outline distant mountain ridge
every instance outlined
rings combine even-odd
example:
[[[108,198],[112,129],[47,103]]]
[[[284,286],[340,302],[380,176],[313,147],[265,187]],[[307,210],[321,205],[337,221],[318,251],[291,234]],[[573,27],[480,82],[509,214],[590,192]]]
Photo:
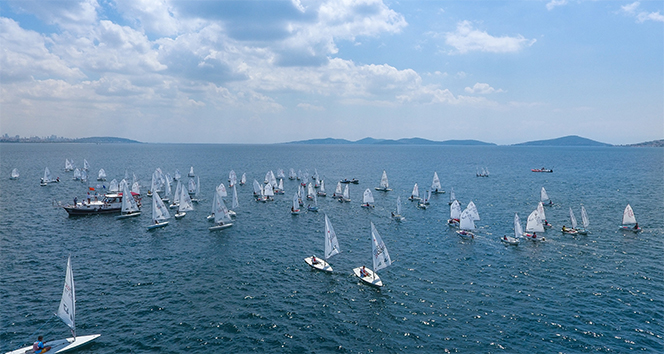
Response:
[[[323,138],[325,139],[312,139],[299,141],[295,141],[284,143],[285,144],[336,144],[334,145],[342,144],[365,145],[466,145],[489,146],[495,146],[495,143],[489,143],[476,140],[454,140],[436,141],[420,138],[404,138],[396,140],[390,139],[377,139],[368,137],[356,141],[352,141],[345,139]]]
[[[569,135],[571,136],[567,136],[554,139],[531,141],[517,144],[513,144],[513,146],[613,146],[613,145],[604,143],[574,135]]]

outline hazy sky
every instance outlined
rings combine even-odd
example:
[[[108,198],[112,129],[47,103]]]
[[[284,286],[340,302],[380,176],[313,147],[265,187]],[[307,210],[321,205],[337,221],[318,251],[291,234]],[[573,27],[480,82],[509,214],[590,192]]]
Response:
[[[117,136],[148,142],[264,143],[330,137],[351,139],[421,137],[434,140],[471,139],[507,144],[574,134],[613,144],[631,143],[664,138],[664,4],[660,1],[591,1],[577,0],[511,1],[418,1],[362,0],[222,1],[130,0],[0,1],[0,134],[74,137]]]

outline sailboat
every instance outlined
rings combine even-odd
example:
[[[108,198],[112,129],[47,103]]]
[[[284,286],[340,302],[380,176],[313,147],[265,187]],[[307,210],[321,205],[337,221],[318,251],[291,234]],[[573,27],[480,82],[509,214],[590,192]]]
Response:
[[[282,177],[279,181],[278,185],[275,189],[274,187],[274,193],[277,194],[285,194],[284,190],[283,179]]]
[[[304,261],[310,266],[315,269],[330,272],[334,271],[327,261],[327,260],[340,252],[337,238],[336,234],[328,217],[325,214],[325,253],[324,260],[317,258],[314,256],[305,258]]]
[[[450,201],[449,199],[448,205],[452,205],[452,204],[456,199],[457,201],[455,194],[454,190],[455,189],[451,188],[450,197]]]
[[[475,230],[474,220],[473,216],[473,212],[467,208],[461,213],[459,225],[459,229],[455,232],[462,237],[467,238],[474,238],[474,233],[472,233],[472,230]]]
[[[422,198],[419,197],[419,190],[418,185],[419,184],[415,183],[410,197],[408,199],[412,201],[418,201]]]
[[[553,204],[548,195],[544,187],[542,187],[540,193],[540,201],[546,206],[552,206]]]
[[[584,206],[581,206],[581,213],[583,228],[577,230],[579,234],[586,235],[588,234],[588,230],[587,229],[589,225],[589,221],[588,216],[586,210]]]
[[[317,190],[317,195],[321,197],[326,197],[326,193],[325,189],[324,180],[320,180],[320,186],[318,192]]]
[[[65,172],[69,172],[74,170],[73,162],[68,159],[67,158],[65,162],[65,166],[64,170]]]
[[[181,172],[180,173],[179,169],[176,169],[173,176],[173,180],[176,181],[180,181],[182,177]]]
[[[300,209],[299,198],[298,193],[294,193],[293,200],[292,198],[291,214],[294,215],[299,215],[300,213]]]
[[[470,201],[466,208],[471,214],[473,221],[479,221],[480,219],[480,217],[477,208],[473,202],[471,201]]]
[[[310,200],[313,200],[316,193],[315,194],[315,190],[313,186],[313,183],[309,182],[307,185],[307,193],[306,198]]]
[[[401,222],[405,220],[405,218],[401,215],[402,209],[402,204],[400,196],[397,197],[396,206],[396,213],[393,212],[391,215],[394,220],[398,222]]]
[[[547,221],[543,203],[540,201],[538,204],[537,210],[542,221],[543,226],[546,228],[552,228],[552,224],[551,224]]]
[[[232,170],[229,172],[229,176],[228,180],[229,184],[229,188],[233,187],[237,182],[237,178],[236,174],[234,170]]]
[[[86,170],[82,170],[81,173],[80,181],[83,183],[87,182],[88,180],[88,174]]]
[[[338,200],[341,202],[351,202],[349,191],[349,186],[350,185],[346,184],[344,189],[342,197]]]
[[[297,175],[293,168],[290,168],[289,171],[289,180],[295,180],[297,177]]]
[[[217,206],[217,199],[220,198],[219,194],[217,189],[215,189],[210,214],[205,218],[209,221],[214,221],[215,213]]]
[[[364,191],[363,196],[363,203],[361,206],[361,207],[366,208],[374,208],[373,202],[374,204],[374,199],[370,189],[368,188]]]
[[[263,189],[263,194],[265,198],[265,201],[273,201],[274,199],[274,193],[271,182],[265,185]]]
[[[233,226],[231,218],[228,210],[221,196],[217,197],[219,198],[215,198],[214,220],[215,222],[214,226],[209,227],[209,231],[216,231],[224,229]]]
[[[371,221],[372,249],[373,269],[368,269],[364,266],[353,269],[355,275],[364,282],[371,285],[379,287],[383,286],[382,280],[378,276],[376,272],[381,269],[388,267],[392,263],[387,249],[373,223]]]
[[[201,200],[199,200],[200,192],[200,178],[201,177],[197,176],[196,177],[195,187],[193,193],[190,191],[189,190],[189,195],[191,199],[192,203],[197,203]]]
[[[569,210],[570,220],[572,226],[573,227],[569,228],[564,225],[563,224],[562,231],[564,233],[574,235],[578,234],[578,231],[576,230],[577,226],[577,221],[573,212],[572,208],[570,206]]]
[[[277,176],[276,177],[281,179],[285,178],[285,174],[283,169],[279,168],[277,172]]]
[[[333,196],[333,198],[337,199],[342,198],[342,194],[343,195],[341,182],[338,182],[334,193]]]
[[[15,180],[19,178],[19,173],[17,168],[13,168],[10,175],[10,180]]]
[[[537,210],[534,210],[528,217],[526,227],[526,233],[523,234],[526,238],[535,241],[545,241],[545,237],[537,236],[535,232],[544,232],[544,227],[540,216]],[[532,232],[532,234],[529,233]]]
[[[633,211],[630,205],[628,204],[624,211],[622,220],[622,224],[619,228],[624,231],[630,231],[636,233],[643,231],[638,225]]]
[[[462,211],[459,203],[456,199],[450,207],[450,219],[448,219],[448,226],[457,227],[459,226],[460,219]]]
[[[241,185],[245,185],[247,180],[246,175],[246,173],[243,173],[241,177],[240,182],[239,184]]]
[[[520,222],[520,220],[517,213],[515,213],[514,220],[514,237],[511,237],[506,235],[501,238],[501,242],[502,242],[508,245],[517,245],[520,243],[520,239],[523,235],[523,231]]]
[[[86,159],[84,159],[83,162],[83,170],[85,171],[89,171],[90,167],[90,166]]]
[[[167,208],[158,193],[154,192],[152,200],[152,224],[148,226],[148,230],[154,229],[167,226],[169,221],[165,221],[170,218],[170,215]]]
[[[180,195],[179,199],[178,210],[176,214],[173,216],[177,219],[180,219],[186,216],[186,212],[194,210],[193,207],[191,199],[188,192],[183,188],[181,188],[180,191]]]
[[[446,192],[442,189],[442,188],[437,172],[434,172],[434,176],[432,181],[431,190],[434,194],[442,194]]]
[[[316,194],[313,194],[313,200],[314,204],[313,205],[309,204],[307,207],[307,210],[310,211],[314,212],[318,212],[318,205],[317,198]],[[308,184],[311,185],[311,184],[312,183]]]
[[[141,214],[140,209],[137,202],[129,189],[127,183],[123,184],[122,196],[122,200],[121,215],[117,216],[116,215],[116,219],[123,219],[137,216]]]
[[[106,181],[107,175],[104,169],[103,168],[99,170],[98,174],[97,181]]]
[[[53,180],[51,177],[50,171],[47,166],[44,171],[44,175],[40,182],[40,186],[45,186],[49,184],[50,183],[59,182],[59,179]]]
[[[257,202],[267,202],[267,198],[264,195],[263,187],[261,186],[257,180],[254,180],[253,185],[254,190],[253,194]]]
[[[382,175],[379,187],[374,188],[379,191],[383,191],[388,192],[386,191],[390,191],[393,189],[389,189],[389,184],[388,179],[386,173],[386,171],[384,170]]]
[[[235,211],[233,211],[239,207],[239,205],[236,186],[234,184],[233,188],[232,207],[231,205],[232,209],[230,210],[229,211],[229,215],[232,217],[236,217],[237,215]]]
[[[88,344],[102,335],[96,334],[76,337],[75,316],[75,306],[76,302],[74,281],[71,263],[71,255],[68,259],[64,287],[60,303],[56,314],[70,329],[73,337],[64,339],[45,342],[43,347],[50,347],[49,353],[61,353],[79,348],[84,345]],[[10,352],[5,354],[17,354],[36,353],[33,349],[33,345]]]
[[[188,172],[188,177],[195,177],[194,169],[192,165],[190,168],[189,174]]]
[[[432,191],[427,191],[425,192],[425,196],[423,199],[419,199],[418,203],[417,204],[417,208],[425,210],[427,209],[430,203],[429,201],[431,196]]]
[[[78,168],[76,168],[73,173],[73,175],[72,179],[76,181],[77,181],[81,179],[81,170]]]

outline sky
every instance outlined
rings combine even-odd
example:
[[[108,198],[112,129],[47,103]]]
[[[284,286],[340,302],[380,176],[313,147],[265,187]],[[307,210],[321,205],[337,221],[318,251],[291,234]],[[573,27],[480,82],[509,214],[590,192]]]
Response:
[[[113,136],[158,143],[274,143],[328,137],[356,140],[368,137],[391,139],[418,137],[434,140],[471,139],[503,144],[578,135],[610,144],[628,144],[664,138],[664,2],[656,1],[524,0],[520,1],[262,0],[225,1],[203,0],[0,0],[0,135],[81,137]]]

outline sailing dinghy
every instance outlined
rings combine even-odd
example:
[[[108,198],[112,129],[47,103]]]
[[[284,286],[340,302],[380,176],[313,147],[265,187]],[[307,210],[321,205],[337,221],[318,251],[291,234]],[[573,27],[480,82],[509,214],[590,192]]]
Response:
[[[168,225],[168,221],[165,221],[170,218],[170,215],[167,208],[162,200],[159,196],[159,194],[155,192],[152,199],[152,224],[148,226],[148,230],[164,227]]]
[[[291,214],[294,215],[299,215],[300,213],[300,209],[299,198],[298,193],[294,193],[293,200],[292,198]]]
[[[337,199],[343,198],[342,197],[343,194],[341,182],[338,182],[334,193],[332,197],[332,198]]]
[[[367,188],[364,192],[363,197],[363,203],[361,206],[361,207],[366,208],[374,208],[373,202],[374,204],[374,199],[370,189]]]
[[[180,191],[180,195],[179,199],[178,210],[176,214],[173,216],[177,219],[181,219],[185,216],[187,211],[191,211],[194,210],[193,207],[192,203],[191,198],[185,188],[181,188]]]
[[[454,190],[455,189],[451,188],[450,197],[450,201],[449,199],[448,205],[451,205],[456,199],[457,201],[455,194]]]
[[[528,217],[526,227],[526,233],[523,234],[526,238],[532,241],[538,242],[539,241],[545,241],[545,237],[537,236],[535,232],[544,232],[544,227],[540,216],[537,210],[534,210]]]
[[[351,202],[349,191],[349,186],[350,185],[346,184],[344,189],[343,194],[339,200],[341,202]]]
[[[192,165],[190,168],[189,174],[188,172],[188,177],[195,177],[194,169]]]
[[[576,231],[577,225],[577,221],[573,212],[572,208],[570,206],[569,210],[570,220],[572,226],[573,227],[569,228],[564,225],[563,224],[562,231],[563,233],[573,235],[579,234],[578,233],[577,229]]]
[[[354,268],[354,274],[364,282],[370,285],[378,287],[382,287],[383,285],[382,281],[376,272],[381,269],[388,267],[392,263],[387,249],[373,223],[371,222],[373,269],[367,269],[365,266]]]
[[[537,210],[540,218],[542,221],[543,226],[546,228],[552,228],[552,224],[551,224],[547,221],[545,212],[544,208],[544,204],[540,201],[538,204]]]
[[[396,206],[396,213],[392,212],[391,216],[395,221],[400,222],[404,221],[406,219],[401,215],[402,209],[402,203],[400,197],[400,196],[397,197]]]
[[[139,216],[141,213],[138,204],[131,191],[129,191],[128,184],[123,184],[122,197],[122,202],[121,215],[117,216],[116,215],[116,219],[123,219],[131,217]]]
[[[456,199],[450,207],[450,219],[448,219],[448,226],[454,227],[458,227],[459,225],[461,215],[462,211],[459,203]]]
[[[471,231],[475,230],[473,212],[467,208],[461,213],[459,225],[459,230],[455,231],[458,235],[464,238],[469,238],[474,239],[475,234]]]
[[[19,178],[19,173],[17,168],[12,169],[10,179],[11,180],[15,180]]]
[[[73,274],[71,264],[71,255],[68,259],[64,287],[59,307],[56,314],[70,329],[73,337],[64,339],[45,342],[44,347],[50,347],[49,353],[61,353],[70,351],[91,343],[92,341],[101,336],[101,334],[96,334],[76,337],[75,318],[75,305],[76,301]],[[33,345],[15,350],[5,354],[28,354],[37,353],[33,349]],[[41,350],[36,351],[40,352]]]
[[[586,210],[584,206],[581,206],[581,213],[583,228],[577,230],[579,234],[586,235],[588,234],[588,230],[587,229],[589,225],[589,221],[588,216]]]
[[[643,231],[638,225],[632,207],[628,204],[624,211],[622,220],[622,224],[619,228],[624,231],[628,231],[636,233]]]
[[[540,193],[540,201],[546,206],[552,206],[553,204],[553,203],[549,197],[544,187],[542,187]]]
[[[222,230],[229,227],[233,226],[231,218],[228,210],[221,196],[217,197],[219,198],[215,198],[214,220],[215,222],[214,226],[209,227],[209,231],[215,231]]]
[[[434,172],[434,176],[432,182],[431,189],[432,193],[437,194],[442,194],[446,192],[442,189],[442,188],[437,172]]]
[[[97,181],[106,181],[107,175],[104,169],[103,168],[99,170],[98,174]]]
[[[59,182],[59,178],[54,180],[52,179],[51,178],[50,170],[49,170],[47,166],[44,171],[44,175],[41,179],[40,184],[40,186],[46,186],[50,183]]]
[[[340,252],[337,237],[335,232],[327,215],[325,215],[325,255],[324,260],[314,256],[305,258],[304,261],[310,266],[315,269],[323,271],[332,272],[333,270],[327,261],[330,258]]]
[[[317,191],[317,195],[321,197],[326,197],[325,187],[324,182],[324,180],[320,180],[319,190]]]
[[[313,205],[309,204],[307,207],[307,210],[313,212],[318,212],[318,205],[317,198],[316,194],[313,194]],[[308,184],[311,185],[311,184],[312,183]]]
[[[517,246],[520,242],[520,238],[522,237],[523,233],[522,226],[521,228],[520,220],[517,213],[515,213],[514,222],[514,237],[511,237],[506,235],[501,238],[501,242],[502,242],[507,245],[512,245]]]
[[[422,198],[419,197],[419,190],[418,185],[419,184],[415,183],[410,197],[408,199],[411,201],[418,201]]]
[[[239,183],[241,186],[246,184],[247,179],[246,177],[246,173],[243,173],[240,180],[240,183]]]
[[[385,192],[393,190],[389,188],[389,184],[388,179],[386,173],[386,171],[384,170],[382,175],[379,187],[374,188],[379,191],[383,191]]]

